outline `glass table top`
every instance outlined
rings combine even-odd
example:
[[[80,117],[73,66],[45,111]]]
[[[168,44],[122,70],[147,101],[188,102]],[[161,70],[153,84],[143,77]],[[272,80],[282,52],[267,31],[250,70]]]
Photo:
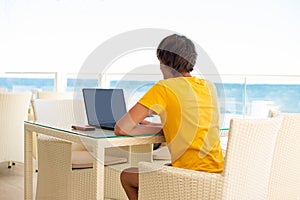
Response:
[[[102,128],[96,128],[95,130],[89,131],[84,131],[76,130],[71,128],[72,125],[53,124],[49,124],[41,123],[30,121],[24,121],[25,125],[26,124],[34,125],[39,127],[46,128],[59,131],[64,132],[71,134],[98,139],[105,138],[114,138],[131,137],[135,137],[154,136],[163,136],[160,134],[147,134],[132,136],[118,136],[114,134],[114,131],[101,129]],[[228,130],[228,128],[221,128],[220,131]]]
[[[98,139],[105,138],[116,138],[135,137],[155,136],[163,136],[160,134],[147,134],[132,136],[118,136],[114,134],[114,131],[101,129],[102,128],[96,128],[95,130],[89,131],[84,131],[76,130],[71,128],[72,125],[53,124],[49,124],[41,123],[30,121],[24,121],[25,125],[26,124],[34,125],[39,127],[46,128],[59,131],[64,132],[71,134]]]

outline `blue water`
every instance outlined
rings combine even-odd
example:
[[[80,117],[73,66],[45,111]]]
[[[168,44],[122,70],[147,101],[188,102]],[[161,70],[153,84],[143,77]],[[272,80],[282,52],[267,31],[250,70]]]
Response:
[[[292,84],[288,85],[284,84],[247,84],[246,86],[243,84],[225,84],[219,85],[215,84],[218,92],[218,96],[221,96],[220,92],[223,85],[224,91],[223,89],[227,101],[234,101],[244,103],[249,103],[253,101],[263,100],[266,101],[272,101],[279,106],[279,110],[283,112],[300,113],[300,85]],[[236,109],[242,111],[243,109],[243,104],[238,104],[240,105],[236,105]]]
[[[53,78],[0,78],[0,88],[7,88],[9,92],[10,91],[20,91],[24,90],[25,91],[29,91],[32,89],[40,89],[44,91],[53,91],[54,89],[55,82]],[[74,89],[75,83],[77,88],[81,86],[84,87],[96,87],[98,86],[98,82],[99,81],[90,79],[86,80],[68,79],[67,82],[67,91],[71,91]]]
[[[10,91],[15,91],[24,88],[37,88],[41,89],[45,91],[53,91],[54,85],[54,79],[46,78],[0,78],[0,87],[3,88],[7,88],[9,92]]]
[[[244,84],[228,83],[223,84],[216,84],[217,91],[220,102],[221,112],[224,113],[231,113],[242,114],[244,105],[256,100],[272,101],[278,106],[280,111],[285,112],[300,113],[300,84],[248,84],[245,86]],[[8,91],[30,91],[32,88],[39,89],[46,91],[54,91],[54,79],[48,78],[0,78],[0,88],[4,87],[8,89]],[[127,91],[133,91],[141,94],[148,90],[155,82],[151,81],[110,81],[110,87],[113,88],[117,87],[122,88]],[[67,84],[67,91],[72,91],[76,83],[76,87],[97,87],[98,85],[97,80],[84,80],[68,79]]]

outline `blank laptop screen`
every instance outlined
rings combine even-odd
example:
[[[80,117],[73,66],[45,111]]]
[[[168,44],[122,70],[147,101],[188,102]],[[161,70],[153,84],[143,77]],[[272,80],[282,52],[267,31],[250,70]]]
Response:
[[[126,112],[126,108],[123,91],[122,89],[110,89],[88,88],[84,88],[83,93],[86,111],[89,125],[98,126],[98,128],[101,124],[108,123],[112,123],[118,121]]]

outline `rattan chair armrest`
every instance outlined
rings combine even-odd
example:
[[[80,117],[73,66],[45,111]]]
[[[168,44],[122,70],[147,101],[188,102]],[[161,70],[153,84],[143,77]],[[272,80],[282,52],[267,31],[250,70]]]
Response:
[[[223,182],[223,177],[221,174],[202,172],[191,170],[183,169],[167,166],[163,166],[152,163],[141,162],[139,165],[139,198],[142,199],[185,199],[220,199],[222,190]]]

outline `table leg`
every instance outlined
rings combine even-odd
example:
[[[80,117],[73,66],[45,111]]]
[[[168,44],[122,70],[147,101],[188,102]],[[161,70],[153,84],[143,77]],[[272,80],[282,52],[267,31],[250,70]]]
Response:
[[[27,128],[24,127],[24,143],[25,150],[24,148],[25,156],[24,154],[25,159],[24,164],[24,199],[27,200],[32,200],[33,198],[33,170],[32,151],[32,132],[25,129]]]
[[[96,199],[99,200],[104,200],[104,193],[105,195],[104,186],[104,179],[105,175],[104,166],[104,153],[105,149],[103,148],[96,148],[94,152],[95,152],[94,167],[95,172],[96,176],[96,183],[94,184],[96,188],[95,187],[96,195]]]

